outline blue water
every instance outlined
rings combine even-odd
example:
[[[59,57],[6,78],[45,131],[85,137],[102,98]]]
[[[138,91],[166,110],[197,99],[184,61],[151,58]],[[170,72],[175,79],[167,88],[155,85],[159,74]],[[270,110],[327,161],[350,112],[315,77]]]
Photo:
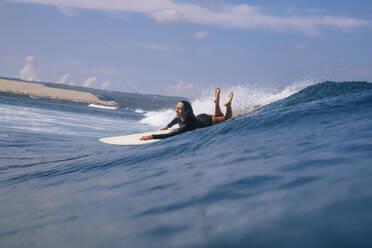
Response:
[[[155,128],[142,119],[163,114],[164,119],[170,118],[163,109],[153,113],[121,109],[115,110],[99,109],[77,104],[1,94],[0,105],[0,247],[372,247],[372,84],[360,82],[324,83],[309,86],[296,93],[265,105],[241,115],[231,121],[207,128],[197,130],[147,145],[132,147],[112,146],[98,142],[98,138],[148,131]],[[248,101],[253,106],[256,100]],[[240,106],[241,110],[251,106]]]

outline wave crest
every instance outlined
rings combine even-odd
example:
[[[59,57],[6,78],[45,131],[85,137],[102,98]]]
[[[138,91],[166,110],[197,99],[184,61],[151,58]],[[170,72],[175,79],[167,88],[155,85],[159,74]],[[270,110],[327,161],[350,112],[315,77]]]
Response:
[[[319,83],[305,88],[297,93],[291,96],[282,103],[286,106],[292,106],[298,104],[323,99],[323,98],[334,97],[342,95],[351,94],[364,91],[372,89],[372,85],[371,83],[355,81],[349,82],[337,82],[327,81],[325,82]]]
[[[233,119],[247,114],[258,108],[274,102],[283,99],[296,93],[308,86],[314,83],[307,81],[306,82],[296,83],[289,86],[281,90],[274,88],[258,86],[244,86],[238,85],[225,89],[221,89],[221,101],[220,105],[223,112],[224,112],[224,108],[223,104],[230,91],[234,91],[234,97],[232,105],[233,111]],[[149,125],[158,128],[164,126],[174,118],[175,114],[175,109],[165,109],[158,111],[150,111],[146,113],[144,118],[140,122],[140,123]],[[213,101],[214,89],[209,89],[202,92],[200,96],[191,102],[195,114],[207,113],[212,115],[214,112],[214,105]]]

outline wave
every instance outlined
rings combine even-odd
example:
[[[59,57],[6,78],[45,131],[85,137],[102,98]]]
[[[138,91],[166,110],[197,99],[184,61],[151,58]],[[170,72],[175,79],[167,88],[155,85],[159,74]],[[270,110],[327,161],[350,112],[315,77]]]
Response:
[[[246,115],[259,108],[290,96],[315,83],[306,80],[305,81],[306,82],[295,83],[280,90],[273,87],[269,88],[260,86],[245,86],[237,85],[226,89],[222,89],[221,94],[221,107],[223,110],[223,102],[227,97],[230,91],[234,92],[234,97],[232,106],[233,108],[233,118],[237,118]],[[175,109],[162,109],[164,110],[146,112],[144,118],[140,120],[140,123],[149,125],[158,128],[167,124],[175,115]],[[214,113],[214,104],[212,100],[213,99],[214,89],[210,89],[200,94],[202,95],[191,102],[195,114],[206,113]]]
[[[277,90],[274,88],[252,87],[235,86],[221,92],[221,108],[223,105],[223,99],[226,99],[229,91],[234,91],[233,108],[233,119],[249,114],[258,109],[276,102],[280,101],[279,106],[291,106],[325,98],[333,97],[360,92],[367,90],[372,89],[372,84],[367,82],[351,81],[353,82],[336,82],[328,81],[320,83],[314,83],[306,80],[305,82],[295,83],[281,90]],[[159,111],[150,111],[146,113],[144,118],[140,120],[140,123],[149,125],[158,128],[167,124],[175,115],[175,109],[164,109]],[[205,113],[214,113],[213,90],[209,90],[207,93],[196,99],[191,102],[194,110],[194,114]]]
[[[111,111],[99,108],[95,110],[88,106],[62,102],[53,102],[54,105],[50,104],[45,104],[46,100],[40,99],[31,100],[27,98],[16,96],[3,96],[4,103],[0,103],[0,125],[4,132],[16,133],[21,132],[28,135],[54,134],[59,136],[92,137],[99,137],[112,136],[120,134],[128,134],[134,132],[141,132],[145,131],[149,128],[144,125],[135,125],[139,117],[133,116],[130,112],[117,110]],[[6,103],[11,101],[11,104]]]
[[[283,103],[284,105],[288,106],[292,106],[297,104],[304,103],[325,98],[334,97],[362,92],[368,90],[372,90],[372,84],[367,82],[354,81],[350,82],[344,81],[346,82],[337,82],[327,81],[325,82],[309,86],[287,98]]]
[[[142,114],[146,112],[146,111],[143,110],[139,108],[137,109],[135,109],[134,112]]]
[[[90,241],[95,244],[106,243],[112,246],[124,243],[130,247],[169,244],[168,239],[184,247],[213,247],[286,246],[304,241],[311,248],[320,231],[329,232],[314,244],[327,243],[333,246],[357,241],[357,246],[370,247],[371,220],[369,216],[372,200],[368,189],[371,185],[372,113],[372,86],[363,82],[345,83],[326,82],[308,86],[295,84],[282,90],[238,86],[223,90],[222,102],[230,89],[235,91],[234,112],[240,118],[207,128],[197,130],[151,144],[134,147],[111,146],[98,142],[96,136],[104,137],[139,131],[138,121],[143,115],[152,123],[163,125],[174,116],[174,109],[166,107],[162,111],[140,114],[122,109],[111,111],[89,108],[85,105],[32,99],[5,95],[0,98],[0,165],[1,200],[10,204],[1,204],[1,214],[6,217],[2,225],[1,239],[10,244],[15,237],[27,237],[40,232],[31,242],[44,244],[41,238],[57,225],[61,231],[54,235],[72,239],[77,231],[85,241],[93,233],[102,233],[102,225],[85,225],[89,223],[103,223],[105,227],[114,227],[107,239],[97,238]],[[196,113],[213,111],[212,90],[192,102]],[[44,131],[22,132],[28,128],[42,128],[53,133],[42,135]],[[17,217],[14,207],[24,212],[21,219]],[[86,210],[81,214],[70,211],[82,208]],[[340,231],[339,223],[351,224]],[[71,244],[85,244],[73,238]],[[69,137],[54,134],[70,132]],[[196,234],[201,237],[188,242]],[[49,192],[45,197],[39,192]],[[45,204],[54,200],[55,204]]]
[[[105,109],[112,109],[110,110],[118,109],[118,107],[109,106],[105,106],[96,104],[90,104],[87,106],[91,107]]]
[[[309,86],[304,89],[281,100],[265,106],[256,112],[254,116],[250,115],[234,123],[234,129],[244,130],[251,130],[259,128],[276,127],[282,126],[286,128],[297,125],[297,129],[300,121],[303,125],[314,125],[323,124],[329,122],[341,113],[344,115],[351,115],[372,104],[372,84],[365,82],[332,82],[325,82]],[[228,130],[225,132],[234,132]]]

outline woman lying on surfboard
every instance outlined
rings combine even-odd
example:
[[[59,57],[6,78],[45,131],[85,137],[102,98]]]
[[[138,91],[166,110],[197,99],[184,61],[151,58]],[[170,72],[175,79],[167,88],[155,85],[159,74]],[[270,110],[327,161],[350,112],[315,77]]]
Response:
[[[217,88],[214,93],[215,113],[214,115],[208,114],[200,114],[197,116],[194,115],[193,110],[191,104],[187,101],[181,101],[177,103],[176,110],[176,116],[168,125],[160,130],[166,130],[176,124],[179,124],[180,127],[166,134],[153,134],[148,136],[144,136],[140,138],[140,140],[161,139],[167,138],[178,134],[196,129],[205,127],[220,123],[231,118],[232,116],[232,111],[231,104],[233,96],[233,92],[230,92],[227,100],[224,105],[226,106],[226,112],[225,116],[221,111],[219,104],[220,96],[220,88]]]

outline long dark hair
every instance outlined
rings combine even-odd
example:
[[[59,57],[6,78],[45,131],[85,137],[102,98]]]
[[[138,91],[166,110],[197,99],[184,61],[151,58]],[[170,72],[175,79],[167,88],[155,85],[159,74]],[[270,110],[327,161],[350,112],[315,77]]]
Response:
[[[200,122],[196,117],[193,112],[193,109],[190,103],[190,102],[184,100],[179,102],[183,103],[183,109],[185,113],[184,123],[191,123],[189,122],[198,123],[196,124],[200,125]]]

